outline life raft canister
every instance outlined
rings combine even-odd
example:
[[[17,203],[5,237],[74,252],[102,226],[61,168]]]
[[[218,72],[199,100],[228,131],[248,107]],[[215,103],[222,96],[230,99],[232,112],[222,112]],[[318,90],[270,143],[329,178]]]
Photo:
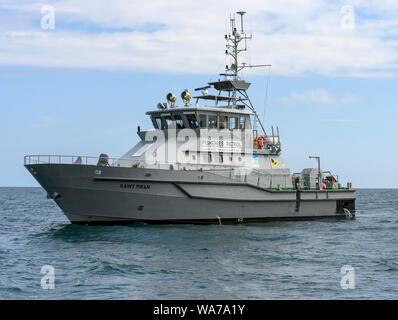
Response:
[[[262,149],[262,148],[265,144],[265,137],[262,135],[260,136],[256,139],[257,141],[257,145],[259,150]]]

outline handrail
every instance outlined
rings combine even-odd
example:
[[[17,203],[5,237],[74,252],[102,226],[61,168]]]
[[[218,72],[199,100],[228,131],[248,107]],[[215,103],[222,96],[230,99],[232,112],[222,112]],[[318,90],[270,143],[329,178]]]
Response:
[[[193,167],[198,170],[209,171],[219,170],[219,171],[235,169],[251,169],[236,165],[238,166],[215,165],[195,163],[177,163],[161,162],[157,161],[152,164],[148,164],[143,160],[128,158],[111,158],[107,158],[109,166],[131,167],[133,163],[137,162],[144,166],[144,168],[159,168],[163,165],[170,169],[170,165],[173,165],[173,169],[182,170],[188,170]],[[63,155],[26,155],[24,158],[24,165],[35,164],[65,164],[88,165],[97,165],[98,159],[103,159],[106,157],[96,156]],[[117,163],[126,161],[131,164],[127,166]],[[80,158],[82,162],[76,163],[75,161]]]
[[[228,178],[262,188],[273,189],[293,189],[292,179],[295,175],[295,173],[291,175],[278,175],[262,172],[253,168],[242,166],[212,165],[208,164],[176,163],[156,162],[153,164],[149,164],[142,160],[122,158],[107,158],[109,166],[113,167],[118,166],[131,168],[135,162],[139,162],[139,168],[176,170],[180,171],[187,170],[197,170]],[[105,158],[98,156],[59,155],[26,155],[24,158],[24,165],[37,164],[63,164],[86,165],[98,165],[98,160]],[[303,180],[302,180],[302,190],[309,189]],[[124,161],[128,161],[129,166],[122,163]],[[82,160],[77,163],[76,160],[80,158]]]
[[[104,158],[99,156],[90,156],[68,155],[25,155],[24,158],[24,165],[33,164],[72,164],[87,165],[96,164],[100,158]],[[109,164],[113,166],[115,162],[124,160],[129,161],[133,161],[133,159],[115,158],[107,158]],[[82,160],[79,164],[74,162],[80,158]],[[65,159],[69,159],[65,161]]]

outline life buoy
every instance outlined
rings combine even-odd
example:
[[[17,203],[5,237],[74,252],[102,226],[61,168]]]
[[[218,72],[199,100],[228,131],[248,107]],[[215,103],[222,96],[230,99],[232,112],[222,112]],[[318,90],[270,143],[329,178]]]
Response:
[[[265,137],[262,135],[258,137],[257,140],[257,145],[259,150],[262,149],[262,148],[265,144]]]

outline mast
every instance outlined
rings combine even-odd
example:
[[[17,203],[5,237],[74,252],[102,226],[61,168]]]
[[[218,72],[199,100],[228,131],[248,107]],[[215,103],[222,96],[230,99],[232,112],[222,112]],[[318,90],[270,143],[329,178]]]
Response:
[[[230,16],[230,21],[231,33],[225,35],[226,45],[225,54],[231,56],[233,60],[231,66],[226,65],[226,73],[221,73],[220,75],[225,77],[225,79],[212,82],[208,82],[208,86],[194,89],[197,91],[202,90],[202,96],[195,96],[197,103],[199,99],[214,100],[216,105],[222,101],[227,102],[231,108],[242,108],[246,107],[252,111],[254,115],[254,122],[253,127],[257,133],[256,125],[259,124],[265,136],[266,134],[264,127],[247,93],[250,83],[244,80],[239,78],[239,73],[243,68],[266,67],[270,67],[270,64],[262,65],[251,65],[243,62],[239,65],[239,54],[244,51],[247,51],[247,40],[252,39],[252,34],[248,35],[244,32],[243,17],[246,12],[242,11],[238,11],[237,14],[239,14],[241,18],[241,23],[240,31],[237,31],[235,15]],[[207,88],[213,88],[220,93],[217,95],[208,94]],[[227,92],[229,95],[221,95],[221,92]],[[244,40],[244,46],[241,45]]]
[[[245,35],[243,27],[243,15],[247,12],[241,11],[236,12],[241,16],[241,28],[240,33],[236,27],[236,20],[234,14],[230,19],[231,33],[225,36],[227,42],[226,46],[227,50],[226,49],[226,54],[231,56],[234,62],[232,64],[226,71],[233,71],[234,80],[238,80],[238,72],[244,68],[246,64],[239,65],[238,58],[239,53],[243,51],[247,51],[247,40],[252,39],[252,35]],[[239,45],[242,41],[246,42],[244,48],[239,48]]]
[[[247,40],[252,40],[252,34],[247,35],[244,30],[243,17],[246,12],[244,11],[238,11],[237,14],[240,15],[241,28],[239,33],[236,27],[236,23],[235,14],[230,17],[230,21],[231,33],[225,36],[226,42],[226,54],[231,56],[233,60],[232,66],[226,66],[226,72],[230,71],[234,72],[231,74],[236,82],[239,78],[239,73],[242,69],[246,68],[263,67],[271,67],[271,64],[261,65],[250,65],[243,62],[240,65],[239,62],[238,57],[240,53],[247,50]],[[232,91],[232,100],[234,105],[238,104],[237,103],[237,91],[250,103],[245,105],[255,113],[255,119],[260,125],[265,135],[265,130],[261,121],[258,116],[256,111],[249,98],[246,92],[238,89],[234,87]],[[244,41],[244,47],[240,47],[241,41]]]

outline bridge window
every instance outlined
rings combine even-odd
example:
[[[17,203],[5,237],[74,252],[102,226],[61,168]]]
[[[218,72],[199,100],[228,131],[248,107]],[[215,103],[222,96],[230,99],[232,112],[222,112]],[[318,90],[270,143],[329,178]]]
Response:
[[[208,128],[211,129],[217,129],[217,116],[213,115],[209,115],[208,118]]]
[[[174,119],[176,122],[176,127],[177,129],[181,129],[185,128],[184,122],[181,116],[181,115],[176,114],[175,116],[174,114]]]
[[[188,123],[191,129],[192,128],[198,128],[199,125],[197,121],[196,116],[195,114],[186,114],[186,116]]]
[[[207,118],[206,114],[201,114],[200,117],[200,127],[202,128],[206,128],[207,126]]]
[[[240,117],[239,129],[245,129],[245,125],[246,119],[245,117]]]
[[[164,121],[163,124],[165,125],[161,128],[164,129],[171,128],[172,126],[172,121],[171,116],[165,116],[163,117]]]
[[[238,129],[238,117],[230,117],[229,120],[229,128],[232,129]]]
[[[154,125],[155,123],[155,129],[161,129],[162,125],[162,121],[161,117],[155,117],[154,120],[155,120]]]
[[[228,129],[228,117],[226,116],[220,116],[219,118],[220,122],[219,120],[220,125],[219,129]]]

